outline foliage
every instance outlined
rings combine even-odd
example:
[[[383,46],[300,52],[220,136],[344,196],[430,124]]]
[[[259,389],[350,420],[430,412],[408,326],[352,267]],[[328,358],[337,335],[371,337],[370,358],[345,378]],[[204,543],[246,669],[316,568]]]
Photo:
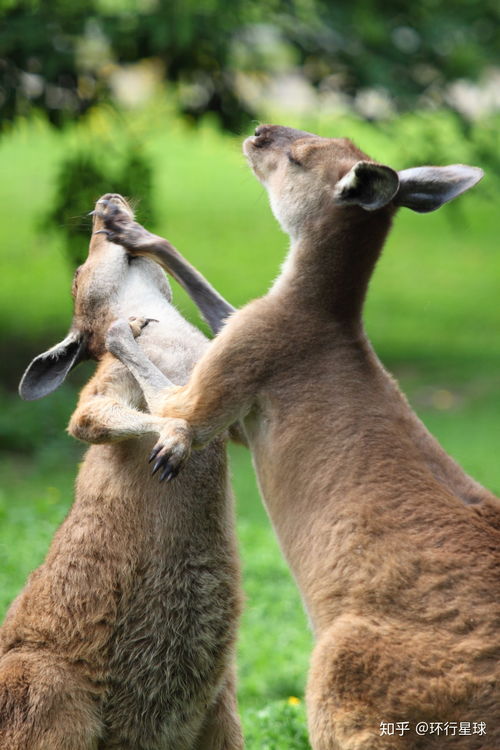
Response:
[[[402,0],[374,0],[369,3],[335,2],[319,0],[315,3],[301,2],[300,22],[293,25],[304,57],[308,53],[307,62],[321,74],[321,69],[325,64],[345,79],[346,88],[351,91],[361,88],[383,86],[389,90],[404,107],[413,107],[417,98],[424,94],[441,102],[439,92],[445,82],[463,78],[476,78],[496,58],[500,37],[500,8],[494,0],[484,0],[480,10],[467,0],[458,0],[452,5],[442,0],[424,0],[410,5]],[[308,22],[308,8],[313,3],[319,17],[312,34]]]
[[[131,143],[141,144],[141,155],[153,167],[151,203],[138,205],[140,219],[150,227],[154,210],[155,231],[167,237],[237,306],[264,292],[277,273],[288,244],[269,211],[264,190],[252,176],[242,158],[240,141],[221,133],[207,120],[194,132],[163,108],[129,116],[126,126],[113,115],[95,110],[81,123],[66,129],[58,136],[40,121],[20,123],[0,141],[0,155],[4,178],[0,188],[0,328],[3,338],[18,347],[21,340],[37,341],[45,349],[66,331],[71,315],[70,296],[71,270],[63,258],[62,241],[68,230],[39,236],[40,217],[54,212],[54,189],[60,164],[76,153],[94,151],[108,179],[95,186],[58,221],[61,225],[73,223],[93,209],[94,200],[103,192],[118,190],[117,181]],[[295,119],[288,124],[329,135],[349,136],[373,157],[398,169],[423,163],[473,163],[484,168],[487,176],[473,191],[428,217],[401,210],[374,279],[368,305],[368,325],[391,358],[449,353],[473,350],[480,359],[489,347],[493,353],[499,349],[489,344],[489,330],[500,325],[495,285],[500,263],[494,207],[484,199],[496,192],[487,159],[473,152],[483,141],[493,145],[498,139],[498,123],[476,124],[473,142],[463,140],[455,119],[445,112],[423,117],[408,114],[379,128],[355,118]],[[175,288],[175,301],[196,323],[200,317],[180,289]],[[144,188],[124,185],[121,189],[134,199],[143,197]],[[14,362],[12,355],[0,364],[0,372]]]
[[[320,89],[353,94],[368,89],[382,89],[391,93],[399,108],[414,108],[418,102],[433,105],[444,103],[446,83],[463,78],[478,80],[496,58],[500,44],[500,5],[494,0],[483,0],[480,7],[468,0],[425,0],[410,5],[403,0],[373,0],[369,3],[319,0],[182,0],[17,0],[4,0],[0,13],[0,84],[5,118],[11,118],[34,105],[45,109],[56,124],[82,113],[106,94],[115,65],[151,58],[161,61],[166,78],[179,84],[185,95],[179,98],[180,109],[196,118],[207,112],[215,112],[224,127],[239,132],[255,114],[241,98],[237,79],[242,72],[260,76],[300,69],[310,83]]]
[[[31,456],[43,451],[45,447],[50,446],[49,451],[56,453],[61,451],[61,455],[65,455],[68,443],[65,428],[70,416],[71,403],[74,398],[74,387],[64,385],[49,399],[44,399],[28,404],[4,389],[0,389],[0,403],[4,406],[0,411],[0,452]],[[43,425],[44,441],[40,439],[41,429]]]
[[[153,191],[155,176],[155,163],[141,142],[131,117],[125,123],[111,111],[93,110],[93,120],[99,120],[99,129],[93,126],[91,116],[87,134],[68,150],[59,165],[55,181],[55,202],[47,213],[44,226],[50,229],[58,229],[63,234],[72,269],[86,258],[91,221],[86,212],[82,213],[82,207],[91,207],[99,196],[109,191],[118,192],[137,202],[138,220],[152,227],[155,222]],[[406,114],[396,119],[378,123],[377,129],[385,143],[399,142],[397,167],[402,168],[423,164],[468,163],[487,167],[490,193],[500,182],[500,131],[497,118],[485,119],[469,126],[465,138],[461,120],[453,112],[447,110],[438,113]],[[331,118],[325,125],[325,133],[334,132],[339,121],[332,123]],[[452,204],[451,211],[460,214],[459,204]],[[85,121],[79,128],[80,133],[86,133]],[[165,222],[165,205],[161,210]],[[314,122],[308,128],[315,129]],[[172,122],[171,114],[166,120]]]
[[[399,144],[400,160],[397,164],[399,168],[411,167],[415,165],[465,163],[482,166],[487,176],[486,189],[492,195],[500,186],[500,116],[485,117],[473,123],[467,123],[451,109],[435,112],[407,113],[386,122],[377,122],[376,129]],[[456,209],[457,204],[450,204]]]
[[[79,147],[77,151],[68,155],[61,163],[56,180],[56,189],[55,204],[48,214],[44,223],[49,228],[59,228],[65,235],[66,245],[72,267],[80,265],[87,256],[91,224],[90,215],[81,220],[82,207],[93,206],[98,197],[112,190],[126,196],[141,196],[139,219],[150,224],[154,223],[154,215],[152,203],[152,184],[153,170],[151,164],[138,147],[129,147],[121,157],[105,152],[104,147],[94,147],[85,149]]]

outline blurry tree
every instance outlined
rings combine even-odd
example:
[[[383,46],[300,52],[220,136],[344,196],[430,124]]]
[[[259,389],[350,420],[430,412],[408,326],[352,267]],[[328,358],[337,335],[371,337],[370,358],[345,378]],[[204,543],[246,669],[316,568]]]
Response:
[[[224,128],[240,131],[253,114],[239,95],[237,81],[240,70],[265,73],[270,57],[263,53],[259,38],[271,28],[289,50],[289,63],[300,68],[314,87],[327,86],[352,96],[362,90],[380,87],[390,92],[398,109],[412,108],[423,102],[442,103],[445,85],[460,78],[476,79],[489,67],[500,62],[500,5],[497,0],[483,0],[480,4],[465,0],[421,0],[416,4],[400,0],[334,0],[137,0],[0,0],[0,99],[4,118],[10,119],[34,105],[45,109],[56,124],[83,112],[106,93],[112,66],[153,57],[163,61],[166,78],[179,84],[181,110],[196,118],[207,112],[216,112]]]
[[[152,201],[152,190],[153,171],[151,165],[138,146],[129,143],[125,153],[114,152],[110,154],[109,147],[103,144],[91,149],[87,148],[76,150],[62,161],[56,180],[56,194],[54,204],[49,213],[44,219],[43,224],[46,229],[58,229],[63,233],[70,264],[74,269],[87,258],[91,218],[88,212],[82,216],[82,207],[92,208],[99,197],[109,191],[111,186],[114,191],[128,197],[142,196],[138,208],[139,220],[150,225],[155,222]]]
[[[417,3],[409,3],[404,0],[372,0],[360,2],[317,0],[314,4],[318,16],[312,25],[308,19],[307,0],[296,0],[302,11],[296,20],[287,19],[289,36],[302,51],[302,62],[310,69],[310,78],[319,82],[329,67],[340,78],[343,89],[352,94],[361,88],[382,86],[387,88],[395,98],[400,108],[413,108],[418,98],[423,96],[441,103],[440,95],[444,84],[463,78],[476,80],[487,67],[500,64],[500,6],[496,0],[483,0],[479,5],[466,0],[456,0],[452,3],[442,0],[421,0]]]

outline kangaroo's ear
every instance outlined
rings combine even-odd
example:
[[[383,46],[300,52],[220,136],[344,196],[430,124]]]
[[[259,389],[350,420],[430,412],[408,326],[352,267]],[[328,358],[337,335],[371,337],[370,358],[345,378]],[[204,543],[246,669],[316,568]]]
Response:
[[[47,395],[59,387],[70,371],[80,362],[88,358],[85,338],[81,333],[71,331],[65,339],[50,349],[36,357],[27,368],[20,382],[19,393],[24,400],[35,400]]]
[[[351,169],[334,187],[334,196],[336,203],[347,205],[358,205],[368,211],[374,211],[388,204],[397,193],[399,185],[399,179],[396,171],[386,166],[365,161],[359,161]]]
[[[407,207],[415,211],[424,213],[435,210],[445,203],[451,200],[475,185],[484,176],[483,169],[459,164],[442,167],[420,167],[399,171],[400,188],[394,200],[395,205]]]

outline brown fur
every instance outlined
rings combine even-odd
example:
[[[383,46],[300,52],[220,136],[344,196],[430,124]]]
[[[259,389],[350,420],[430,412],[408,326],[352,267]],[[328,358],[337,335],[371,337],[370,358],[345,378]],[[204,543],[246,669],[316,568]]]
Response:
[[[431,168],[429,205],[414,189],[422,170],[401,173],[376,165],[346,139],[328,139],[278,126],[261,126],[243,146],[251,166],[269,190],[273,211],[292,238],[292,248],[281,275],[268,294],[236,312],[196,366],[187,385],[165,396],[162,414],[185,422],[194,446],[200,448],[233,421],[242,418],[265,503],[284,552],[300,588],[316,639],[307,689],[310,736],[314,750],[382,750],[450,747],[489,750],[500,747],[500,607],[500,501],[462,471],[427,431],[372,351],[360,319],[366,288],[398,203],[423,211],[453,197],[478,179],[479,170],[463,167]],[[487,735],[416,736],[417,722],[486,721]],[[402,737],[380,735],[380,722],[410,721],[412,731]],[[164,439],[164,460],[169,462],[177,442],[174,432]],[[446,186],[433,181],[441,168]],[[119,236],[133,254],[124,232]]]
[[[206,340],[173,309],[167,282],[158,266],[147,259],[130,260],[124,250],[94,233],[88,259],[78,273],[75,285],[75,315],[70,336],[49,355],[39,356],[26,372],[20,392],[36,398],[47,367],[66,361],[68,340],[99,360],[98,370],[83,390],[69,429],[72,435],[94,444],[87,453],[77,479],[75,503],[55,537],[44,564],[32,574],[25,588],[12,605],[0,633],[0,748],[10,750],[236,750],[244,747],[236,710],[233,652],[240,602],[238,563],[233,527],[233,510],[223,440],[217,439],[207,450],[193,456],[182,478],[174,484],[159,484],[146,465],[147,456],[161,432],[164,421],[147,410],[155,391],[169,383],[164,373],[178,383],[184,382],[206,346]],[[133,340],[127,346],[149,364],[152,375],[143,392],[126,367],[105,351],[105,334],[112,319],[147,312],[152,320],[141,333],[140,350]],[[118,196],[106,196],[130,216],[128,205]],[[102,219],[95,218],[94,230],[102,226]],[[115,328],[115,339],[120,339],[119,323]]]

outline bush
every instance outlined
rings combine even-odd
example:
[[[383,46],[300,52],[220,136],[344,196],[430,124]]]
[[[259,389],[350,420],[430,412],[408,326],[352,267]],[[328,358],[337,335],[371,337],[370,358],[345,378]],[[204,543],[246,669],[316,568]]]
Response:
[[[154,221],[152,199],[153,169],[149,160],[142,151],[139,145],[127,143],[124,153],[112,148],[107,144],[101,143],[96,146],[80,148],[65,158],[62,162],[56,180],[55,203],[45,219],[44,224],[48,229],[58,228],[64,233],[68,255],[72,268],[81,265],[87,256],[91,221],[90,214],[81,215],[82,206],[92,206],[99,197],[107,192],[116,192],[126,196],[140,196],[140,221],[150,224]]]

